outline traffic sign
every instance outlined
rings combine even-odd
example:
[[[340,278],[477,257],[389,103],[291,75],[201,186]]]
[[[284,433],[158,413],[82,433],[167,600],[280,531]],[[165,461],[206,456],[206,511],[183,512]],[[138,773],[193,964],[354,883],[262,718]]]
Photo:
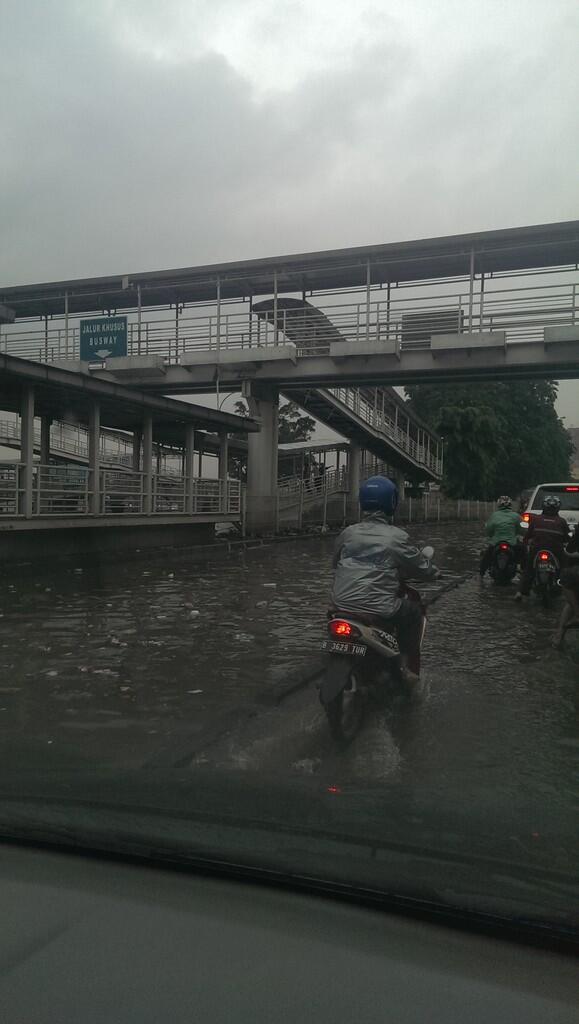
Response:
[[[127,355],[127,316],[115,316],[80,320],[80,361],[89,361],[97,359],[104,360],[108,358]]]

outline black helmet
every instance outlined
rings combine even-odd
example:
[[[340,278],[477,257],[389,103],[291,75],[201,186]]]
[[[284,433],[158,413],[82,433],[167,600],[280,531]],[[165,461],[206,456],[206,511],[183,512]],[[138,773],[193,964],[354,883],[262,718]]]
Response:
[[[547,495],[543,501],[542,506],[543,512],[552,515],[556,515],[559,511],[561,507],[561,501],[554,495]]]

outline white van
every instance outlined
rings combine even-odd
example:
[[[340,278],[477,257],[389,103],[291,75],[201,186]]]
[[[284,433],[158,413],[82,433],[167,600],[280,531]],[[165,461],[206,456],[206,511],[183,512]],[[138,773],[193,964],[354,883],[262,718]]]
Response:
[[[543,501],[548,495],[555,495],[561,501],[560,515],[565,518],[572,529],[579,523],[579,481],[571,482],[545,483],[536,486],[531,495],[525,511],[521,517],[521,526],[526,530],[532,516],[541,514]]]

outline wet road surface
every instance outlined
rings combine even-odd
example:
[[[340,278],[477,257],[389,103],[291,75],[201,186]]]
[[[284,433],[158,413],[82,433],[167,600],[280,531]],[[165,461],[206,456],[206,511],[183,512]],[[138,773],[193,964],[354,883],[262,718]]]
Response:
[[[562,654],[550,650],[550,639],[558,609],[546,613],[534,603],[523,609],[512,603],[514,588],[499,589],[473,575],[432,605],[423,655],[430,696],[419,709],[373,714],[347,751],[337,751],[330,740],[313,683],[270,708],[263,703],[263,695],[317,659],[330,580],[331,538],[272,545],[209,566],[190,563],[182,552],[115,565],[76,564],[3,575],[0,612],[0,762],[15,771],[41,763],[48,771],[79,762],[127,771],[152,762],[186,765],[198,770],[242,773],[361,794],[376,785],[394,801],[397,793],[419,792],[422,805],[476,799],[479,824],[501,807],[530,808],[529,835],[556,822],[570,828],[579,807],[579,733],[577,719],[579,638],[572,638]],[[446,584],[476,569],[481,530],[473,525],[447,525],[413,530],[416,539],[434,544]],[[226,711],[233,715],[225,734],[207,739]]]

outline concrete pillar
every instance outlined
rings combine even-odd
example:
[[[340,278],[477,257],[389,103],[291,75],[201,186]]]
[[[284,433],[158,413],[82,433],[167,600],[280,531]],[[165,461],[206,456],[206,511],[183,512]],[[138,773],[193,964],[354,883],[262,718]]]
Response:
[[[248,437],[247,506],[247,527],[250,532],[269,532],[275,529],[277,520],[278,426],[278,389],[261,389],[248,397],[250,415],[260,423],[260,433],[250,433]]]
[[[218,476],[221,483],[221,508],[222,512],[226,513],[228,508],[228,456],[229,450],[228,435],[226,430],[220,431],[219,463]]]
[[[33,507],[33,472],[34,450],[34,386],[25,386],[22,392],[20,405],[21,431],[19,493],[19,513],[27,518],[32,517]]]
[[[348,458],[348,498],[347,517],[350,522],[356,522],[359,518],[359,495],[361,463],[361,451],[360,446],[353,442],[350,443]]]
[[[150,515],[153,510],[153,422],[151,414],[145,414],[143,421],[142,454],[143,490],[143,511],[145,515]]]
[[[141,462],[141,454],[142,434],[142,430],[135,430],[133,433],[132,460],[132,470],[137,473],[140,472]]]
[[[91,515],[99,515],[101,510],[100,505],[100,406],[96,401],[91,404],[89,415],[88,442],[89,493],[90,491],[89,510]]]
[[[198,469],[198,475],[200,479],[203,477],[203,465],[204,451],[204,447],[203,434],[199,441]]]
[[[50,433],[52,420],[50,416],[41,416],[41,423],[40,456],[40,463],[43,467],[49,465],[51,448],[50,441]]]
[[[192,514],[195,510],[195,468],[194,464],[195,450],[195,429],[193,425],[186,426],[185,447],[185,470],[184,474],[185,478],[185,510],[187,514]]]
[[[392,472],[391,477],[390,477],[396,485],[398,489],[399,495],[399,501],[402,502],[405,498],[405,481],[404,474],[399,471],[395,472]]]

